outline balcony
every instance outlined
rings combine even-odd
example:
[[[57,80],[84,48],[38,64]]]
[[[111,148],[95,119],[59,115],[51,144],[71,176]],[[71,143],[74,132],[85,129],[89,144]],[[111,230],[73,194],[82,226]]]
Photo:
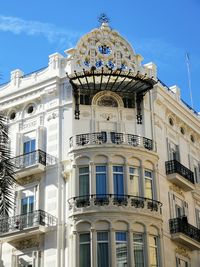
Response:
[[[25,176],[39,173],[44,171],[46,166],[48,165],[52,165],[56,163],[56,158],[52,156],[41,150],[35,150],[35,151],[25,154],[12,158],[13,165],[15,166],[16,170],[17,177],[20,178]]]
[[[155,145],[153,141],[152,140],[145,137],[140,136],[131,134],[127,134],[112,132],[94,132],[96,133],[91,133],[81,134],[71,137],[69,141],[71,150],[76,149],[87,146],[102,145],[106,144],[115,145],[125,145],[131,147],[140,147],[148,150],[155,151]]]
[[[89,195],[74,197],[69,199],[68,201],[69,207],[69,211],[75,213],[79,213],[85,211],[85,212],[98,211],[105,211],[109,212],[113,211],[115,212],[119,211],[119,208],[123,208],[125,212],[136,212],[140,211],[151,214],[152,216],[152,212],[155,214],[160,215],[162,211],[161,212],[161,208],[162,204],[158,201],[146,198],[135,196],[127,195],[105,194],[91,194],[93,195]],[[120,212],[122,211],[121,209]]]
[[[183,245],[187,246],[188,247],[192,250],[199,250],[200,248],[200,229],[196,228],[195,226],[191,225],[187,222],[187,217],[182,217],[180,218],[170,219],[169,222],[170,231],[172,239]]]
[[[20,238],[29,235],[33,235],[43,233],[48,231],[52,229],[52,227],[56,226],[57,222],[57,219],[53,216],[46,212],[42,210],[35,210],[35,211],[25,214],[15,216],[11,217],[5,217],[0,219],[0,239],[5,241],[8,242],[13,240],[17,238]]]
[[[195,189],[194,180],[194,176],[193,172],[184,166],[179,162],[175,160],[170,160],[172,161],[167,161],[165,164],[167,177],[170,182],[172,182],[186,191],[194,190]]]

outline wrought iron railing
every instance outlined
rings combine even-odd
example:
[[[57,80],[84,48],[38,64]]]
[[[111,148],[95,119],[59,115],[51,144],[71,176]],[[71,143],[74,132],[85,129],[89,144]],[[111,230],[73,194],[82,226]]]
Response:
[[[22,231],[22,230],[39,226],[44,226],[48,227],[52,226],[56,226],[57,222],[57,218],[53,216],[46,212],[42,210],[36,210],[34,211],[26,214],[18,215],[11,217],[6,217],[0,218],[0,236],[4,235],[9,233]]]
[[[74,197],[69,199],[68,202],[69,206],[69,210],[73,209],[74,208],[82,208],[92,206],[122,206],[126,207],[147,209],[153,211],[157,212],[161,214],[161,208],[162,204],[158,201],[152,199],[141,197],[129,195],[108,194],[94,194],[90,195],[87,195]]]
[[[11,159],[12,162],[16,169],[21,169],[35,165],[39,163],[45,166],[50,165],[52,165],[56,163],[56,158],[52,156],[41,150],[37,150],[21,155],[20,155]]]
[[[99,144],[99,145],[107,143],[107,144],[126,145],[132,146],[135,147],[142,147],[149,150],[155,150],[155,145],[153,141],[151,139],[137,135],[130,134],[126,134],[114,132],[97,132],[95,133],[90,133],[80,134],[70,138],[69,142],[70,148],[75,148],[82,147],[86,145],[92,145]]]
[[[180,233],[184,234],[189,237],[199,242],[200,242],[200,229],[199,229],[192,225],[188,223],[187,218],[186,216],[183,217],[171,219],[170,218],[169,223],[170,233],[173,234]]]
[[[190,182],[194,184],[194,173],[189,169],[176,160],[170,160],[165,163],[166,169],[166,173],[167,175],[175,173],[178,173],[179,174]]]

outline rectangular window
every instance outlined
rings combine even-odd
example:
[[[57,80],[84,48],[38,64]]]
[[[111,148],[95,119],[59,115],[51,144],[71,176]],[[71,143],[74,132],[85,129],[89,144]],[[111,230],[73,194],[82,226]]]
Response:
[[[34,152],[36,148],[36,141],[37,140],[34,139],[24,142],[24,146],[23,151],[25,155],[24,154],[23,163],[24,165],[22,166],[26,167],[36,164],[37,157],[36,153],[32,153],[30,152]]]
[[[109,267],[109,255],[108,236],[108,232],[97,232],[97,253],[98,267]]]
[[[133,243],[134,255],[134,259],[135,267],[144,267],[144,243],[143,234],[138,233],[134,233],[133,236]]]
[[[106,175],[107,177],[106,172],[106,166],[96,166],[96,191],[97,197],[101,198],[106,196],[107,191],[107,182]]]
[[[152,172],[150,171],[146,171],[145,169],[145,197],[151,199],[153,198],[153,193],[152,178]]]
[[[90,233],[79,234],[79,267],[89,267],[91,266],[90,253]]]
[[[113,172],[114,188],[114,194],[118,195],[117,196],[118,198],[121,194],[122,197],[124,194],[124,179],[123,170],[123,166],[113,166]]]
[[[88,197],[89,193],[89,167],[87,166],[85,167],[80,167],[79,170],[79,196],[81,196]]]
[[[138,168],[130,167],[129,168],[129,176],[131,183],[131,191],[134,196],[139,196],[139,179]]]
[[[158,264],[158,240],[156,236],[149,236],[149,243],[150,249],[149,247],[150,257],[150,267],[156,267],[160,266]]]
[[[22,216],[24,214],[23,218],[20,223],[23,225],[19,225],[24,228],[33,226],[34,222],[33,209],[34,211],[34,196],[29,196],[21,199],[21,212]]]
[[[125,232],[116,232],[116,266],[119,267],[127,267],[128,265],[127,260],[128,256],[127,249],[127,233]]]

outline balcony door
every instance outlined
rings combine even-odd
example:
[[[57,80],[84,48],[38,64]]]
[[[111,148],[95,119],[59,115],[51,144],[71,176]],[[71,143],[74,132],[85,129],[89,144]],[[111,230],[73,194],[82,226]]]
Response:
[[[122,198],[124,198],[124,181],[123,166],[113,166],[113,176],[114,192],[115,196],[117,199]]]
[[[25,228],[33,226],[33,219],[34,203],[34,196],[29,196],[21,199],[21,218],[22,223],[21,227]]]
[[[29,165],[34,165],[36,162],[36,153],[31,153],[35,151],[36,147],[36,140],[34,139],[30,139],[32,140],[25,141],[24,144],[23,148],[24,158],[24,164],[25,166],[23,167],[31,166]]]

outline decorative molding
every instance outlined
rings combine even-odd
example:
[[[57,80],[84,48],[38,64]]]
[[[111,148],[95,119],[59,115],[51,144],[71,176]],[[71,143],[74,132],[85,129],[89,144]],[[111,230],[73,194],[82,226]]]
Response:
[[[48,114],[47,121],[53,120],[51,119],[56,119],[58,117],[58,113],[53,112],[53,114],[52,112],[49,116]]]
[[[181,188],[175,185],[172,185],[168,188],[171,190],[177,193],[183,197],[184,199],[185,197],[181,189],[179,189]]]
[[[14,248],[13,250],[16,251],[16,250],[20,250],[20,251],[25,249],[35,247],[39,248],[40,244],[40,239],[36,237],[31,237],[33,238],[29,238],[23,239],[19,241],[12,242],[12,244]]]
[[[175,252],[180,255],[184,257],[188,257],[186,258],[190,259],[190,254],[189,256],[188,250],[187,250],[184,248],[180,246],[177,246],[179,247],[175,249]]]
[[[101,117],[104,119],[108,119],[109,117],[109,120],[114,119],[116,119],[116,115],[111,113],[102,113],[104,114],[100,114],[100,118]]]
[[[26,130],[32,128],[36,128],[37,126],[37,120],[33,120],[35,121],[30,121],[23,123],[24,122],[20,123],[19,129],[20,128],[21,131]]]
[[[39,182],[41,179],[41,177],[31,176],[25,176],[27,177],[23,177],[19,179],[17,179],[18,184],[22,186],[28,184],[35,182]]]

